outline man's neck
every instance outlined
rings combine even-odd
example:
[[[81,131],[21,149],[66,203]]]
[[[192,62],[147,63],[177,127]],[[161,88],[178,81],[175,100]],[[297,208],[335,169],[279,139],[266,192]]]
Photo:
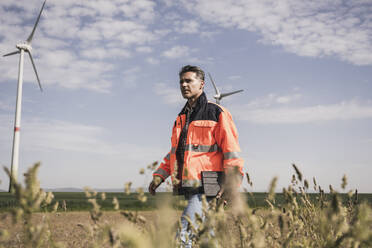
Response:
[[[190,99],[192,98],[188,99],[188,104],[191,108],[195,107],[196,104],[199,97],[201,96],[203,92],[202,93],[194,98]]]

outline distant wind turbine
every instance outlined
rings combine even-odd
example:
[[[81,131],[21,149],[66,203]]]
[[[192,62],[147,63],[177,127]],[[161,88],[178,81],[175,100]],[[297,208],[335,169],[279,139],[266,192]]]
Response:
[[[216,93],[214,96],[215,100],[216,98],[216,103],[219,104],[220,104],[221,99],[224,97],[234,94],[238,93],[243,91],[244,90],[239,90],[227,93],[220,93],[220,92],[215,83],[210,73],[208,73],[210,79],[212,83]]]
[[[46,2],[45,0],[43,4],[35,24],[31,33],[25,42],[20,43],[15,46],[19,50],[3,55],[4,57],[9,56],[17,54],[20,54],[19,66],[17,95],[16,106],[15,120],[13,142],[12,156],[11,167],[11,173],[9,185],[9,192],[13,191],[12,190],[13,181],[17,182],[18,171],[19,157],[19,149],[20,131],[21,111],[22,95],[23,75],[24,53],[26,52],[28,53],[34,70],[36,75],[40,90],[42,91],[42,89],[40,81],[33,58],[31,52],[32,49],[31,44],[33,37],[35,31],[39,21],[42,12]]]

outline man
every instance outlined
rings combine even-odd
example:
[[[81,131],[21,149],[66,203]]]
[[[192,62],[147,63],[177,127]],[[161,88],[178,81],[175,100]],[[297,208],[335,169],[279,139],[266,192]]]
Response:
[[[199,67],[187,65],[183,67],[179,73],[180,82],[180,89],[183,97],[187,99],[187,103],[179,114],[173,126],[171,141],[172,145],[171,150],[165,157],[164,160],[153,174],[153,179],[149,186],[149,192],[154,195],[160,184],[165,181],[168,176],[172,176],[173,189],[176,194],[183,194],[188,201],[188,204],[183,213],[181,219],[181,229],[179,233],[180,238],[186,247],[191,247],[191,238],[188,226],[189,224],[185,216],[188,216],[193,224],[195,220],[195,213],[202,217],[202,199],[203,191],[201,177],[202,171],[212,171],[229,173],[232,169],[237,168],[242,176],[243,161],[239,156],[240,149],[238,141],[238,134],[230,114],[224,107],[208,101],[204,92],[204,80],[205,74]],[[224,192],[223,185],[215,197],[220,199]]]

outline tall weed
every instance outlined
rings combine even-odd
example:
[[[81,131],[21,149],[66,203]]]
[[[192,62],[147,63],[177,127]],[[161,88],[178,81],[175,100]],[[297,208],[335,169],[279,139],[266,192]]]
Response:
[[[331,185],[329,198],[313,177],[313,188],[318,191],[315,198],[313,194],[306,193],[311,187],[297,166],[293,164],[294,174],[288,187],[282,189],[286,201],[279,203],[275,201],[276,183],[278,178],[274,178],[270,184],[266,200],[267,208],[253,208],[248,206],[242,194],[231,190],[226,207],[223,201],[214,200],[208,203],[203,199],[203,213],[206,221],[202,221],[202,216],[196,216],[197,224],[191,226],[194,247],[253,247],[372,247],[372,211],[371,206],[358,200],[358,192],[349,191],[346,203],[341,201],[338,194]],[[180,223],[170,218],[171,214],[179,216],[179,212],[172,204],[172,200],[168,197],[162,197],[159,202],[155,220],[149,221],[138,211],[120,210],[119,202],[115,197],[112,202],[113,208],[127,220],[118,225],[113,225],[103,220],[104,213],[97,200],[103,201],[107,200],[105,194],[100,194],[86,187],[85,192],[87,200],[91,205],[89,224],[77,224],[86,232],[87,247],[180,247],[180,243],[175,239]],[[40,165],[38,162],[25,173],[25,186],[15,182],[13,186],[16,198],[19,203],[19,207],[13,209],[8,213],[12,218],[13,224],[22,226],[22,238],[20,242],[20,247],[66,247],[63,243],[54,242],[53,232],[48,221],[47,215],[38,222],[33,221],[32,216],[37,212],[57,211],[58,205],[50,206],[53,199],[53,194],[44,192],[41,188],[36,175]],[[0,231],[0,247],[7,247],[14,234],[5,229]],[[146,204],[147,196],[141,187],[135,191],[140,204]],[[348,183],[345,175],[341,181],[341,187],[344,191]],[[131,194],[131,183],[127,183],[124,190],[125,194]],[[156,168],[157,162],[146,167],[151,171]],[[246,178],[249,185],[253,184],[247,173]],[[243,194],[247,197],[253,197],[254,194]],[[145,174],[144,168],[139,174]]]

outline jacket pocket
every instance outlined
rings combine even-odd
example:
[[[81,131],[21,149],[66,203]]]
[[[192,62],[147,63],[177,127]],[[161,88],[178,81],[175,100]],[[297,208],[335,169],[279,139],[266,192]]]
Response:
[[[218,122],[207,120],[197,120],[199,121],[194,121],[192,122],[193,126],[193,133],[191,139],[191,144],[196,145],[213,145],[216,143],[215,136],[215,131],[217,123]]]

